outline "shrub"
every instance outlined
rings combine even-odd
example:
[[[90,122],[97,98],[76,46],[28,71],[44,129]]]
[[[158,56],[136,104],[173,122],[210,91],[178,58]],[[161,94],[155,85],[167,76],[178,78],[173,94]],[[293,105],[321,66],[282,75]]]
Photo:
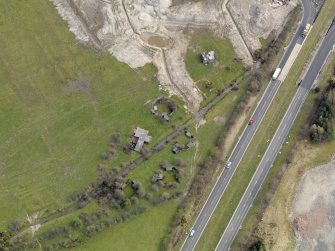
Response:
[[[75,229],[77,229],[81,228],[83,224],[82,225],[82,221],[78,218],[74,218],[70,223],[70,226]]]

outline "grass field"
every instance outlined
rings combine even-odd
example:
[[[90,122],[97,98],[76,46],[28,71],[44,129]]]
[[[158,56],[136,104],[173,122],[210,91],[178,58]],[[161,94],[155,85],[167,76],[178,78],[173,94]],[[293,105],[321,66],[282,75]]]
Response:
[[[187,69],[193,79],[204,94],[204,99],[202,106],[206,104],[216,96],[217,92],[228,86],[238,77],[244,72],[243,64],[240,59],[237,58],[232,45],[228,39],[222,39],[215,36],[211,31],[203,31],[195,32],[192,37],[185,59]],[[201,58],[200,56],[203,51],[209,51],[211,50],[215,51],[216,63],[205,65],[201,63]]]
[[[131,219],[124,223],[118,224],[113,230],[105,231],[93,237],[85,244],[74,250],[86,251],[95,250],[107,251],[112,250],[114,251],[135,250],[158,251],[162,238],[168,229],[169,224],[177,207],[176,201],[169,201],[154,208],[148,212]]]
[[[116,129],[120,130],[122,141],[126,142],[134,127],[140,126],[149,130],[154,143],[173,130],[169,124],[157,126],[157,120],[144,105],[147,101],[160,95],[153,79],[154,69],[149,65],[141,69],[134,71],[124,64],[118,62],[111,56],[102,52],[96,53],[78,45],[65,22],[61,20],[53,5],[48,1],[30,2],[14,0],[0,3],[0,80],[2,88],[0,95],[0,216],[0,226],[3,227],[15,218],[23,219],[27,213],[42,212],[49,208],[55,209],[65,207],[67,197],[73,192],[90,183],[97,176],[96,167],[100,161],[99,156],[106,148],[111,134]],[[130,156],[120,153],[107,165],[111,166],[139,155],[134,153]]]
[[[259,163],[260,159],[254,156],[262,156],[267,146],[267,140],[271,139],[278,125],[288,106],[292,96],[294,95],[296,88],[295,84],[299,79],[300,74],[319,38],[321,33],[326,29],[326,24],[331,20],[333,11],[335,6],[331,1],[327,1],[316,23],[289,74],[279,91],[262,122],[262,123],[251,143],[253,147],[249,147],[244,156],[217,208],[211,219],[209,224],[198,244],[197,250],[209,250],[215,247],[223,232],[241,197]],[[283,151],[289,147],[284,145]],[[255,214],[250,217],[256,219]],[[243,240],[244,236],[239,240]],[[258,211],[255,209],[254,213]],[[247,227],[244,229],[251,229]]]
[[[170,124],[162,124],[151,114],[146,102],[162,94],[158,90],[154,76],[154,68],[150,65],[135,71],[124,64],[118,62],[107,53],[93,51],[78,44],[68,29],[67,25],[59,16],[54,7],[49,1],[29,2],[14,0],[0,3],[0,81],[2,85],[0,96],[0,182],[0,229],[4,229],[8,223],[16,219],[24,221],[26,214],[39,212],[42,216],[68,205],[68,196],[90,183],[98,176],[97,165],[102,163],[109,167],[114,167],[140,156],[135,153],[127,155],[118,150],[116,157],[108,161],[101,160],[100,155],[107,149],[111,134],[119,129],[123,145],[128,141],[133,129],[138,126],[148,129],[153,139],[149,146],[153,145],[173,130]],[[177,207],[176,201],[168,201],[156,207],[152,207],[147,213],[97,235],[82,248],[86,250],[98,249],[96,247],[120,248],[120,250],[131,250],[135,247],[140,247],[144,250],[157,250]],[[159,169],[159,164],[164,158],[172,162],[175,156],[171,154],[171,145],[135,170],[129,177],[141,181],[146,190],[150,188],[150,178],[154,170]],[[199,129],[199,160],[205,157],[221,130],[223,124],[215,124],[210,116],[208,124]],[[214,110],[214,114],[228,118],[233,105],[237,105],[241,92],[235,92]],[[243,71],[240,60],[234,60],[237,69],[221,78],[217,73],[218,69],[208,71],[208,77],[214,80],[218,79],[226,85]],[[227,63],[235,57],[228,41],[215,40],[214,45],[206,44],[220,53],[227,53],[228,57],[220,60]],[[65,225],[74,217],[78,215],[78,211],[65,217],[49,222],[42,227],[38,234],[46,232],[54,227]],[[178,125],[190,117],[180,109],[171,118],[173,123]],[[195,148],[176,156],[182,158],[188,163],[193,159]],[[79,211],[89,212],[96,210],[96,205],[90,205]],[[205,135],[212,131],[210,139]],[[182,186],[186,185],[186,178]],[[151,238],[145,239],[149,234]]]

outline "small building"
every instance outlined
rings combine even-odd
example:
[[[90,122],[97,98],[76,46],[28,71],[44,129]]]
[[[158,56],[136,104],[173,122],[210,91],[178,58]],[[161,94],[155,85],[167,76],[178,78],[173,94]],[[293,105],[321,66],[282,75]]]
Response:
[[[144,143],[150,143],[152,137],[147,134],[150,133],[146,130],[138,127],[134,130],[134,137],[138,139],[137,140],[136,144],[134,148],[135,151],[140,152],[142,148]]]
[[[174,146],[172,150],[173,153],[175,154],[183,150],[184,148],[181,144],[177,142]]]
[[[166,121],[168,122],[170,118],[169,117],[167,112],[163,112],[162,114],[162,118]]]
[[[189,139],[193,138],[193,135],[191,134],[192,133],[187,130],[185,130],[185,133],[186,137],[191,138]]]
[[[205,64],[211,64],[215,62],[215,55],[214,51],[204,51],[201,55],[202,59],[202,63]]]
[[[159,181],[163,180],[164,177],[162,173],[158,173],[154,175],[153,174],[152,181],[154,183],[155,183]]]
[[[127,184],[122,182],[117,182],[116,180],[115,185],[115,187],[118,189],[122,190],[126,188],[125,187],[127,186]]]
[[[163,170],[167,172],[171,172],[175,170],[177,168],[173,167],[164,167]]]
[[[151,110],[152,114],[157,115],[158,111],[158,109],[156,105],[154,105]]]
[[[188,149],[194,146],[194,142],[193,141],[189,141],[186,145],[186,149]]]

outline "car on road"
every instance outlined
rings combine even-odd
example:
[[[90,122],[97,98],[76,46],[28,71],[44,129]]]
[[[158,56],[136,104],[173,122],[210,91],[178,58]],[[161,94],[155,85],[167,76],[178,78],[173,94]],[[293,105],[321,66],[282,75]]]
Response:
[[[226,168],[229,169],[231,165],[231,164],[230,160],[227,164]]]
[[[254,123],[254,119],[252,118],[250,119],[248,124],[251,125]]]
[[[194,235],[195,231],[196,230],[192,229],[189,234],[189,237],[192,237]]]

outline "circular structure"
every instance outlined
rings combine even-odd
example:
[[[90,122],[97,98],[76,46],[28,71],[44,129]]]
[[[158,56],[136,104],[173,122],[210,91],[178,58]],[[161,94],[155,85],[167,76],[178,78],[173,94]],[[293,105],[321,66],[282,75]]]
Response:
[[[169,37],[165,37],[154,33],[145,32],[140,35],[141,38],[144,42],[153,47],[162,48],[170,48],[172,45],[172,41]]]

